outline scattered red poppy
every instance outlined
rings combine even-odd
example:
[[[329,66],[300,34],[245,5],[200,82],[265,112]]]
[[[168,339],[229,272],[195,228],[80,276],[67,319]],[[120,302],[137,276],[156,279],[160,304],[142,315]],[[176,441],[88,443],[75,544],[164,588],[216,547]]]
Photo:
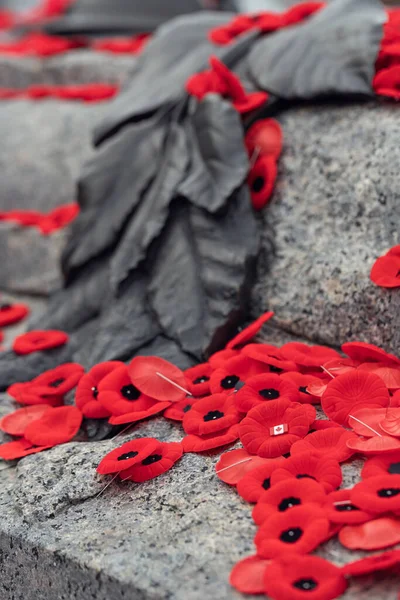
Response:
[[[246,413],[253,408],[271,400],[282,399],[288,400],[294,402],[298,400],[299,394],[296,386],[292,383],[283,379],[278,375],[270,373],[258,375],[249,378],[246,383],[235,395],[235,402],[237,407],[240,412]]]
[[[246,147],[250,156],[251,157],[255,151],[259,152],[262,156],[271,156],[277,159],[280,155],[282,150],[283,138],[282,130],[278,122],[274,119],[263,119],[255,122],[246,133],[245,140]]]
[[[80,211],[80,206],[76,203],[71,203],[56,208],[42,217],[38,224],[40,230],[43,234],[48,235],[65,227],[77,217]]]
[[[241,442],[249,453],[256,454],[265,458],[275,458],[288,452],[294,442],[304,437],[308,432],[310,422],[304,404],[294,408],[289,400],[279,399],[263,404],[252,409],[241,423],[239,429]]]
[[[139,438],[130,441],[115,449],[108,453],[101,461],[97,468],[97,472],[101,474],[108,474],[119,473],[139,463],[150,456],[158,453],[162,448],[161,442],[154,438]]]
[[[172,403],[168,408],[164,411],[163,416],[169,419],[176,421],[182,422],[184,417],[187,412],[191,410],[193,406],[199,399],[197,398],[193,398],[187,397],[180,401]]]
[[[351,492],[350,497],[353,502],[362,509],[374,513],[382,514],[383,513],[400,511],[400,475],[394,474],[386,474],[367,478],[355,485]]]
[[[383,475],[393,474],[400,475],[400,450],[394,453],[376,457],[367,460],[363,467],[361,474],[362,479]]]
[[[82,421],[82,414],[79,409],[73,406],[62,406],[46,412],[38,419],[28,425],[25,430],[24,434],[26,439],[36,446],[53,446],[71,441],[79,431]]]
[[[322,508],[315,504],[304,504],[306,505],[296,506],[284,512],[278,512],[269,517],[261,526],[256,535],[254,540],[257,550],[257,555],[263,558],[273,558],[285,555],[289,552],[300,554],[305,554],[314,550],[322,542],[329,532],[329,522]]]
[[[29,308],[24,304],[20,304],[0,303],[0,327],[4,327],[18,322],[24,319],[29,313]]]
[[[345,489],[343,490],[333,491],[327,496],[323,507],[330,522],[342,524],[362,524],[374,518],[373,513],[363,510],[351,500],[351,489]]]
[[[151,36],[150,34],[142,33],[129,38],[106,38],[94,41],[91,46],[94,50],[99,51],[115,53],[120,54],[124,53],[124,54],[128,53],[139,54],[148,42]]]
[[[40,418],[44,414],[52,408],[47,405],[36,405],[32,406],[28,406],[25,408],[17,410],[3,417],[0,421],[0,429],[10,435],[17,436],[24,436],[25,428],[32,422]]]
[[[198,453],[199,452],[204,452],[230,444],[236,441],[239,437],[238,425],[234,425],[226,430],[213,434],[201,436],[190,434],[183,438],[182,442],[185,453],[190,452]]]
[[[40,452],[53,446],[35,446],[29,441],[23,438],[0,445],[0,458],[7,460],[14,460],[36,453]]]
[[[184,373],[188,390],[193,396],[199,397],[208,395],[210,392],[210,385],[209,383],[211,374],[213,369],[209,363],[202,363],[186,370]]]
[[[27,34],[16,41],[6,42],[0,44],[0,54],[46,57],[51,56],[84,46],[85,45],[75,40],[53,35],[50,36],[41,32],[33,32]]]
[[[190,411],[185,414],[183,421],[183,428],[186,433],[202,436],[214,434],[225,430],[240,422],[240,414],[235,405],[234,397],[223,394],[214,394],[199,400],[195,404]]]
[[[326,362],[331,359],[337,359],[341,357],[336,351],[328,347],[315,345],[316,346],[311,346],[298,342],[289,342],[281,347],[281,354],[285,359],[290,360],[303,367],[320,367]]]
[[[230,578],[230,583],[235,589],[244,594],[264,594],[264,576],[266,567],[270,561],[259,557],[255,555],[246,558],[238,562],[231,571]]]
[[[120,473],[120,477],[123,481],[128,480],[140,483],[157,477],[171,469],[174,464],[182,457],[183,451],[183,447],[181,442],[162,442],[157,450],[149,455],[140,462],[125,470]]]
[[[210,389],[212,394],[219,393],[232,393],[243,383],[251,377],[265,372],[265,365],[246,356],[237,356],[227,361],[213,372],[210,378]]]
[[[398,566],[400,563],[400,550],[392,550],[377,555],[369,556],[357,561],[349,563],[342,567],[341,572],[342,570],[343,575],[353,577],[364,576],[381,571],[386,571]]]
[[[400,366],[400,359],[393,355],[386,352],[382,349],[375,345],[363,342],[347,342],[342,345],[342,351],[352,359],[361,363],[366,362],[394,363]]]
[[[309,387],[313,384],[316,386],[321,386],[321,380],[313,376],[308,374],[304,374],[297,372],[289,371],[291,372],[284,373],[280,376],[284,380],[289,381],[296,385],[298,390],[298,397],[297,401],[303,403],[316,404],[320,404],[320,396],[314,395],[309,391]]]
[[[265,586],[264,590],[267,595],[276,600],[302,600],[306,598],[310,600],[333,600],[343,594],[347,587],[347,582],[340,569],[333,564],[317,556],[301,556],[288,554],[270,562],[265,569],[264,582]]]
[[[292,509],[297,506],[302,506],[310,504],[314,504],[317,506],[322,506],[326,498],[326,494],[324,488],[315,481],[308,479],[294,480],[288,479],[280,482],[274,485],[268,490],[263,492],[252,512],[253,519],[256,524],[260,525],[277,512],[282,513]]]
[[[224,349],[213,354],[209,359],[209,363],[213,369],[217,369],[223,366],[226,362],[232,358],[240,356],[240,351],[232,349]]]
[[[12,347],[15,353],[21,355],[26,355],[34,352],[48,350],[61,346],[68,342],[69,337],[65,332],[54,330],[49,330],[45,331],[37,330],[38,331],[33,331],[17,336],[14,341]]]
[[[276,159],[272,156],[259,156],[256,160],[248,176],[247,180],[250,190],[252,206],[256,211],[263,209],[271,198],[274,188],[277,175],[277,168]]]
[[[391,98],[398,100],[400,99],[400,65],[395,65],[388,68],[383,69],[376,73],[372,82],[373,88],[376,94]],[[371,274],[372,281],[378,285],[385,287],[395,287],[390,284],[390,278],[393,277],[392,271],[390,267],[386,265],[377,265],[377,262],[387,257],[384,256],[377,260],[372,269]]]
[[[53,395],[55,394],[47,395],[41,392],[46,392],[47,388],[36,387],[32,392],[31,382],[19,383],[11,385],[7,389],[7,393],[14,398],[16,402],[23,405],[30,406],[45,404],[52,407],[56,407],[63,404],[63,396]]]
[[[272,485],[289,478],[291,479],[296,478],[296,479],[311,478],[321,484],[328,493],[338,488],[342,481],[342,472],[339,464],[336,460],[329,457],[323,459],[318,456],[312,455],[309,452],[289,457],[282,466],[274,471],[271,477],[271,481]]]
[[[282,456],[275,459],[263,459],[265,463],[252,469],[239,480],[237,484],[237,491],[242,498],[248,502],[253,503],[258,502],[262,494],[271,487],[271,477],[273,472],[284,464],[285,460]]]
[[[400,437],[400,408],[388,408],[384,417],[380,423],[381,428],[385,433],[390,435],[394,437]]]
[[[285,360],[283,358],[280,354],[280,350],[275,346],[267,344],[259,344],[256,343],[252,344],[247,344],[242,350],[242,354],[260,362],[265,363],[269,368],[269,372],[281,373],[283,371],[297,371],[297,366],[294,362]]]
[[[90,102],[97,102],[107,100],[113,97],[117,94],[119,89],[116,85],[101,83],[93,83],[57,86],[45,85],[39,85],[31,86],[22,92],[21,96],[31,99],[40,99],[52,97],[64,100]]]
[[[377,550],[395,545],[400,543],[400,520],[389,517],[383,517],[358,525],[353,525],[345,526],[339,533],[339,541],[345,547],[352,550]]]
[[[395,438],[388,436],[380,436],[380,435],[368,439],[364,438],[347,440],[347,445],[353,450],[362,454],[369,455],[382,454],[391,453],[400,449],[400,441]]]
[[[306,452],[311,452],[321,457],[328,455],[339,463],[348,460],[355,452],[347,446],[347,439],[357,438],[356,434],[338,427],[334,427],[321,430],[308,435],[305,439],[300,440],[294,444],[291,449],[291,455],[294,456]]]
[[[216,473],[219,479],[230,485],[236,485],[248,472],[253,470],[258,466],[267,464],[269,461],[260,457],[248,454],[246,450],[242,449],[238,449],[223,453],[215,467]]]
[[[99,383],[110,373],[117,368],[124,366],[124,363],[117,361],[108,361],[96,365],[80,379],[76,390],[75,401],[76,406],[80,409],[84,416],[88,418],[99,419],[108,417],[112,413],[99,402],[98,397],[99,393],[98,388]]]
[[[47,396],[63,396],[76,387],[76,386],[84,374],[84,368],[80,365],[76,363],[65,363],[55,368],[47,371],[35,378],[31,381],[28,390],[35,394],[36,388],[39,388],[38,393]]]
[[[242,346],[254,338],[254,337],[262,328],[265,323],[271,319],[274,315],[273,311],[268,311],[263,314],[257,319],[241,331],[231,340],[230,340],[226,346],[226,350],[232,350],[238,346]]]
[[[358,370],[372,372],[379,376],[382,379],[389,390],[395,390],[400,389],[400,365],[393,365],[382,363],[373,363],[367,362],[359,365]]]
[[[386,435],[385,431],[381,428],[380,423],[384,418],[388,409],[388,408],[373,409],[363,408],[364,409],[353,411],[349,417],[348,422],[352,429],[359,435],[365,437],[385,436]]]
[[[383,381],[376,374],[355,370],[338,376],[329,383],[327,388],[322,397],[321,404],[326,415],[332,420],[346,426],[349,422],[349,415],[358,410],[364,408],[369,408],[371,409],[385,407],[389,405],[389,393]]]
[[[186,383],[186,379],[182,371],[177,367],[171,363],[161,358],[153,356],[138,356],[133,359],[128,366],[128,372],[132,383],[144,394],[154,399],[162,401],[175,402],[182,400],[188,394],[185,390]]]

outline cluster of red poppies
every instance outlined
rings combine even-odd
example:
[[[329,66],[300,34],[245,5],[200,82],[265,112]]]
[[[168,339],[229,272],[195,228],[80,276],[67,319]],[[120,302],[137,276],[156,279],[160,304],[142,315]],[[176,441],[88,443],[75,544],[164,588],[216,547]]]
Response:
[[[15,222],[24,227],[35,227],[44,235],[48,235],[66,226],[78,216],[79,212],[79,205],[76,203],[69,204],[60,206],[47,213],[43,213],[38,211],[26,210],[13,210],[0,212],[0,221],[8,221]]]
[[[387,11],[387,21],[384,25],[384,33],[375,67],[376,73],[373,82],[373,87],[376,94],[391,98],[398,100],[400,99],[400,8],[394,8]]]
[[[371,280],[378,286],[388,288],[400,287],[400,245],[397,245],[389,250],[386,254],[377,259],[372,268],[370,275]]]

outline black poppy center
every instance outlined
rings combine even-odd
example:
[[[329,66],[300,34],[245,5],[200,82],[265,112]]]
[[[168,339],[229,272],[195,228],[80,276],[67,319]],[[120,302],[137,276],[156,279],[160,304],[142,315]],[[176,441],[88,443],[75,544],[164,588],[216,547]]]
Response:
[[[267,389],[263,389],[258,391],[259,395],[265,399],[272,400],[278,399],[280,395],[279,391],[273,388],[269,388]]]
[[[252,187],[253,191],[257,193],[261,191],[263,188],[265,184],[265,182],[264,177],[260,176],[259,176],[255,178],[252,184]]]
[[[4,303],[6,304],[1,304],[0,307],[0,311],[6,311],[11,309],[12,307],[12,305],[10,304]]]
[[[339,504],[335,506],[335,510],[339,512],[346,512],[359,511],[360,509],[356,506],[352,504],[349,502],[350,503],[343,504]]]
[[[400,474],[400,462],[396,462],[398,463],[391,463],[388,469],[388,473],[393,474]]]
[[[162,455],[156,454],[152,454],[154,455],[151,455],[142,461],[142,465],[147,466],[157,462],[161,460],[162,459]]]
[[[278,506],[278,510],[282,512],[283,512],[293,507],[301,504],[301,500],[299,498],[293,497],[289,497],[284,499],[283,499]]]
[[[140,392],[134,385],[130,384],[126,385],[121,388],[121,394],[128,400],[137,400],[140,396]]]
[[[204,414],[203,420],[206,422],[217,420],[224,417],[224,413],[218,410],[214,410],[216,411],[209,411],[205,416]]]
[[[49,387],[55,388],[59,387],[63,382],[64,384],[65,379],[64,378],[60,378],[56,380],[55,380],[47,385],[49,385]]]
[[[399,269],[396,275],[396,278],[400,277],[400,269]]]
[[[308,391],[307,390],[306,386],[301,386],[300,388],[299,386],[299,391],[302,393],[309,395],[310,395]]]
[[[276,365],[268,365],[270,370],[270,372],[275,373],[280,373],[284,370],[280,368],[275,366]]]
[[[192,408],[190,404],[186,405],[182,410],[185,414],[186,413]]]
[[[304,578],[305,579],[300,579],[294,582],[293,583],[293,587],[294,587],[303,591],[311,591],[317,588],[318,586],[318,582],[311,578],[308,579]]]
[[[204,383],[208,381],[209,381],[209,377],[208,377],[204,375],[200,377],[199,377],[193,381],[193,384],[199,384]]]
[[[266,490],[270,489],[271,485],[271,483],[270,478],[265,478],[262,484],[263,489]]]
[[[120,455],[117,459],[118,461],[122,461],[131,459],[136,457],[139,453],[136,451],[131,451]]]
[[[379,489],[377,493],[379,497],[384,498],[391,498],[400,495],[400,488],[385,488],[383,489]]]
[[[281,541],[287,543],[294,543],[298,541],[302,536],[303,535],[303,531],[302,529],[298,527],[294,527],[284,531],[281,533],[280,538]]]
[[[234,388],[236,384],[240,381],[239,377],[235,375],[229,375],[222,379],[220,383],[222,388],[225,389],[230,389]]]
[[[97,387],[95,387],[95,386],[91,388],[92,394],[95,400],[96,399],[97,399],[99,393]]]
[[[315,482],[316,480],[316,478],[310,475],[306,474],[297,474],[296,477],[298,479],[309,478],[314,480]]]

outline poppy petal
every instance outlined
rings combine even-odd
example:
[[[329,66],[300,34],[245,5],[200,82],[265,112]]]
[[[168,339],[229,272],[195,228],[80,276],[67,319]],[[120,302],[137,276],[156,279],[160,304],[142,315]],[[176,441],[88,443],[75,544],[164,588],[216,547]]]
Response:
[[[327,496],[324,506],[327,517],[331,523],[346,524],[362,524],[374,518],[373,513],[361,509],[356,503],[351,500],[351,490],[347,489],[334,491]]]
[[[17,336],[14,341],[12,347],[15,353],[20,355],[24,355],[39,351],[49,350],[67,343],[69,338],[67,334],[61,331],[54,330],[42,331],[33,331]]]
[[[377,436],[367,439],[352,439],[347,441],[347,445],[353,450],[362,454],[369,455],[391,453],[396,450],[400,450],[400,441],[390,436]]]
[[[400,366],[400,359],[393,355],[386,352],[377,346],[363,342],[356,342],[347,342],[342,345],[342,351],[352,359],[361,363],[365,361],[372,361],[386,363],[394,363]]]
[[[376,260],[371,270],[370,277],[373,282],[380,287],[389,288],[393,288],[400,287],[400,257],[394,254],[390,255],[388,254],[381,257]],[[397,92],[397,96],[400,97],[400,92]]]
[[[277,121],[273,119],[263,119],[255,122],[248,130],[245,137],[245,143],[250,157],[257,148],[260,151],[261,155],[269,155],[277,159],[282,152],[283,136],[282,129]]]
[[[328,347],[315,345],[316,346],[311,346],[298,342],[289,342],[281,347],[281,353],[283,357],[294,362],[299,365],[305,367],[319,367],[329,360],[332,359],[339,359],[340,355],[334,350]]]
[[[328,455],[338,461],[339,463],[348,460],[355,452],[347,446],[347,440],[358,437],[352,432],[336,427],[318,431],[308,435],[307,437],[294,443],[291,449],[291,455],[300,454],[304,452],[312,452],[322,457]]]
[[[32,422],[38,419],[48,411],[52,409],[47,405],[35,405],[20,409],[3,417],[0,421],[0,429],[10,435],[17,436],[24,436],[25,428]]]
[[[334,459],[330,458],[323,458],[311,454],[307,452],[288,458],[281,467],[273,472],[271,478],[272,486],[278,482],[290,478],[298,478],[296,479],[310,478],[315,480],[322,485],[327,492],[331,492],[339,487],[342,481],[342,472],[339,463]]]
[[[29,441],[23,438],[0,445],[0,457],[4,460],[14,460],[36,453],[40,452],[44,450],[53,447],[51,446],[35,446]]]
[[[198,398],[186,398],[180,401],[172,403],[165,411],[163,414],[164,417],[172,420],[182,422],[186,413],[191,410],[193,406],[198,400]]]
[[[144,394],[154,399],[162,401],[176,402],[182,400],[187,394],[186,390],[181,388],[185,388],[186,384],[186,379],[182,371],[177,367],[171,363],[161,358],[153,356],[138,356],[133,359],[128,367],[128,372],[133,384]],[[174,382],[171,385],[170,381]]]
[[[215,467],[216,473],[219,479],[230,485],[236,485],[244,476],[248,472],[259,466],[267,463],[269,459],[264,459],[260,457],[248,454],[246,450],[242,449],[238,449],[223,453]]]
[[[387,387],[391,390],[395,390],[400,389],[400,366],[396,365],[390,365],[383,363],[372,363],[369,362],[360,364],[358,367],[358,369],[363,371],[372,372],[379,376],[384,382]]]
[[[383,419],[380,423],[380,426],[383,431],[388,434],[395,437],[400,437],[400,408],[388,408]]]
[[[82,420],[82,414],[79,409],[73,406],[62,406],[64,407],[55,408],[43,414],[41,418],[29,424],[25,430],[25,436],[32,444],[37,446],[56,445],[68,442],[72,440],[78,432],[80,428]]]
[[[237,334],[232,340],[230,340],[226,346],[226,349],[231,350],[235,348],[244,344],[249,341],[260,331],[264,324],[274,316],[274,313],[271,311],[267,311],[256,320]]]
[[[0,303],[0,327],[4,327],[18,322],[24,319],[29,313],[29,308],[24,304]]]
[[[238,425],[234,425],[225,431],[203,436],[199,436],[191,434],[183,438],[182,442],[185,453],[192,452],[196,453],[200,452],[204,452],[230,444],[238,440],[239,434]]]
[[[361,478],[365,479],[379,475],[394,474],[400,475],[400,448],[397,452],[389,453],[371,458],[366,461],[361,472]]]
[[[238,562],[231,571],[230,578],[230,584],[241,593],[246,594],[264,594],[264,577],[266,566],[270,561],[258,557],[255,555],[246,558]]]
[[[389,570],[400,565],[400,550],[395,550],[375,555],[366,557],[360,560],[349,563],[341,568],[343,575],[352,577],[365,576],[376,572]]]
[[[388,547],[400,543],[400,520],[388,517],[383,517],[358,525],[345,526],[339,533],[339,541],[345,547],[352,550],[376,550]]]

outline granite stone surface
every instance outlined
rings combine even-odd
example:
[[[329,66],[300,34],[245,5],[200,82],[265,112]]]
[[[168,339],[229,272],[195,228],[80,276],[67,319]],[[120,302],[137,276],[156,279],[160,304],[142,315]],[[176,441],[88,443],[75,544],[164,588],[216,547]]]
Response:
[[[284,149],[280,164],[280,175],[272,201],[264,214],[264,254],[259,264],[258,283],[253,292],[253,312],[255,316],[267,309],[276,311],[275,324],[288,332],[305,337],[312,341],[336,345],[352,340],[361,340],[383,346],[387,351],[398,352],[400,331],[396,326],[400,307],[400,291],[379,288],[370,281],[369,274],[374,261],[392,246],[399,243],[399,224],[400,214],[398,162],[399,156],[398,140],[400,129],[397,105],[372,103],[367,105],[331,106],[314,106],[291,110],[279,117],[284,133]]]

